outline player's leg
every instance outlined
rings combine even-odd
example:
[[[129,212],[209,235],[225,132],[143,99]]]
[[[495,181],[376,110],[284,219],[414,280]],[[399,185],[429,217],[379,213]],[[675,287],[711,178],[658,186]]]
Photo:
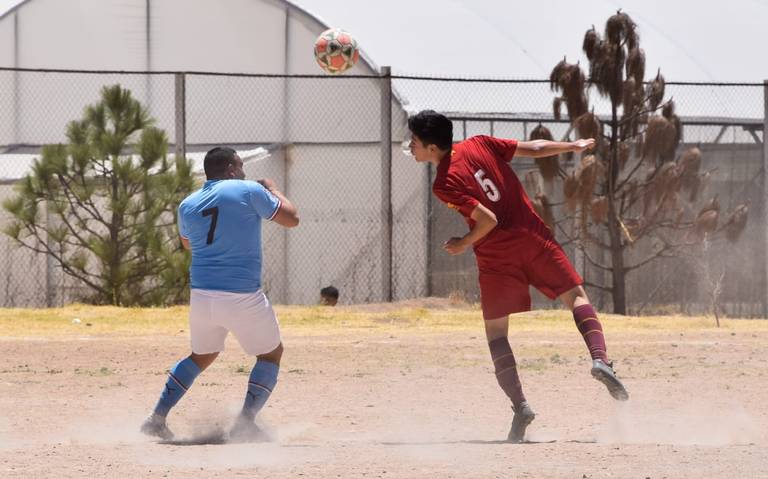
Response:
[[[526,275],[530,278],[531,284],[551,299],[560,298],[567,308],[572,311],[577,326],[589,350],[592,360],[592,375],[605,384],[613,397],[625,401],[628,397],[626,390],[616,376],[607,358],[605,342],[602,327],[592,306],[582,286],[583,280],[576,271],[560,245],[547,233],[529,235],[529,248],[536,251],[532,260],[525,264]]]
[[[170,411],[191,387],[198,375],[210,365],[224,348],[224,342],[228,331],[210,321],[211,302],[213,298],[197,290],[192,290],[190,304],[190,331],[192,350],[192,354],[178,362],[170,369],[168,377],[159,399],[152,413],[140,427],[145,434],[170,440],[174,436],[166,424],[166,419]]]
[[[562,302],[572,313],[577,327],[582,336],[591,356],[592,360],[600,360],[606,363],[608,362],[606,346],[602,326],[597,317],[597,313],[591,305],[584,289],[580,284],[561,294],[559,297]]]
[[[256,362],[250,373],[246,393],[241,411],[231,432],[231,437],[236,440],[264,440],[269,438],[253,423],[255,418],[265,405],[277,384],[280,362],[283,351],[278,321],[275,313],[263,292],[259,291],[245,295],[236,304],[229,327],[245,351],[249,354],[256,356]]]
[[[571,310],[577,327],[590,353],[592,360],[591,375],[606,386],[610,394],[617,400],[628,400],[628,394],[624,386],[615,373],[607,355],[607,350],[602,327],[595,310],[590,303],[583,286],[579,285],[568,290],[559,296],[564,305]]]
[[[514,418],[508,436],[508,441],[517,443],[523,440],[527,426],[534,420],[535,414],[527,402],[523,392],[521,382],[517,370],[515,358],[508,340],[508,317],[504,317],[484,321],[486,334],[498,384],[512,402],[512,408],[514,412]]]
[[[521,382],[518,375],[515,358],[508,340],[508,317],[503,317],[484,321],[486,335],[490,351],[494,366],[496,378],[499,385],[515,406],[520,404],[526,401],[522,388]]]
[[[277,383],[280,361],[283,351],[282,343],[271,352],[257,356],[257,360],[250,374],[246,395],[241,413],[241,416],[248,421],[253,421],[258,413],[264,406],[268,400]]]
[[[530,299],[527,280],[522,271],[514,267],[505,268],[507,274],[500,274],[496,271],[490,272],[484,271],[486,265],[478,261],[480,269],[479,279],[483,314],[486,334],[498,384],[511,401],[514,416],[508,437],[509,442],[522,442],[527,426],[533,421],[535,414],[528,404],[524,395],[515,360],[508,338],[508,314],[530,310]]]
[[[168,440],[173,438],[173,434],[167,426],[166,418],[170,411],[179,401],[189,389],[198,375],[204,370],[215,360],[219,352],[209,354],[193,354],[178,362],[170,369],[167,380],[152,414],[142,424],[141,431],[146,434]]]
[[[154,410],[154,414],[159,416],[166,417],[170,411],[190,388],[199,374],[211,364],[215,360],[219,353],[215,352],[208,354],[197,354],[193,353],[186,358],[176,363],[170,370],[164,389]]]

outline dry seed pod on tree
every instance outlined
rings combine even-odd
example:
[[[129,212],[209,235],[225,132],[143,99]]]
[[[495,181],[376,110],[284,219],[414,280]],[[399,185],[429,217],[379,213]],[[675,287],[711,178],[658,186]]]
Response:
[[[700,212],[696,220],[694,230],[699,236],[712,233],[717,229],[719,213],[715,210],[708,210]]]
[[[523,181],[524,187],[529,197],[535,196],[540,190],[539,185],[539,176],[536,171],[530,170],[525,175]]]
[[[660,115],[654,115],[650,117],[646,131],[643,146],[643,157],[653,164],[665,153],[676,146],[677,133],[674,125],[670,120]]]
[[[597,158],[593,155],[588,155],[581,159],[581,163],[576,173],[576,177],[578,181],[578,189],[582,201],[589,201],[593,193],[599,175],[602,171],[602,166]]]
[[[550,181],[558,176],[560,169],[557,155],[547,157],[535,158],[535,162],[544,180]],[[532,140],[555,140],[549,129],[540,124],[532,130],[529,139]]]
[[[598,117],[592,112],[587,112],[577,118],[574,122],[575,126],[580,138],[586,139],[591,138],[599,139],[601,131],[601,127]]]
[[[629,51],[626,64],[626,74],[629,80],[632,80],[642,88],[645,72],[645,52],[640,48],[634,48]]]
[[[606,222],[607,218],[608,210],[609,206],[607,197],[603,196],[595,197],[591,202],[591,213],[592,219],[594,223],[602,224]]]
[[[576,177],[575,171],[565,177],[563,184],[563,191],[567,208],[571,211],[574,211],[578,205],[579,193],[579,181]]]
[[[552,206],[546,194],[539,192],[532,201],[532,203],[536,212],[550,230],[553,235],[555,234],[555,221]]]
[[[736,242],[739,238],[744,230],[745,230],[748,216],[748,204],[739,204],[734,210],[726,221],[724,226],[727,239],[732,242]]]
[[[665,80],[659,69],[656,76],[653,81],[651,81],[647,88],[648,88],[646,94],[649,98],[649,105],[651,110],[656,110],[661,103],[663,99],[665,91]]]

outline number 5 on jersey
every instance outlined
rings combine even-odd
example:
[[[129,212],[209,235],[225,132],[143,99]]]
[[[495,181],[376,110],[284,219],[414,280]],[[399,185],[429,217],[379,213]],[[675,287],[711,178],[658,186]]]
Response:
[[[483,169],[479,169],[474,175],[475,178],[480,185],[483,190],[488,198],[493,202],[499,201],[500,197],[500,193],[497,187],[490,178],[485,177],[486,173]]]

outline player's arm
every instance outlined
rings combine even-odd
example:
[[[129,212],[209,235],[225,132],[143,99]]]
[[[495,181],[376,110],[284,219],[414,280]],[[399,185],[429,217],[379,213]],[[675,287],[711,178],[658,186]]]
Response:
[[[455,237],[448,240],[443,247],[446,251],[452,255],[457,255],[463,253],[467,248],[487,235],[496,227],[498,221],[494,213],[483,205],[479,203],[471,212],[471,217],[475,224],[471,231],[461,238]]]
[[[178,228],[180,241],[183,248],[191,252],[191,247],[190,242],[188,238],[188,231],[186,231],[184,220],[183,203],[179,206],[177,218],[177,226]]]
[[[517,148],[514,153],[514,157],[525,157],[532,158],[553,156],[563,153],[573,152],[577,153],[594,148],[595,141],[592,137],[588,139],[582,139],[571,142],[560,142],[545,140],[522,141],[517,143]]]
[[[297,209],[293,203],[280,191],[277,188],[276,184],[270,179],[262,179],[257,181],[280,200],[280,205],[272,220],[282,226],[290,228],[297,226],[299,223],[299,218]]]

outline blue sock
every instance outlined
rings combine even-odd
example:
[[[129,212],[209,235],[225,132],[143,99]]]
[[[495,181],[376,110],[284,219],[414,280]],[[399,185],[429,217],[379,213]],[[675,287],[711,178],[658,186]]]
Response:
[[[273,390],[276,384],[279,370],[279,365],[265,360],[258,360],[251,372],[249,379],[248,388],[243,408],[242,414],[249,419],[253,419],[264,406]]]
[[[189,357],[180,361],[170,370],[167,382],[154,411],[155,414],[165,417],[172,407],[176,405],[181,398],[191,386],[196,378],[201,372],[200,368]]]

